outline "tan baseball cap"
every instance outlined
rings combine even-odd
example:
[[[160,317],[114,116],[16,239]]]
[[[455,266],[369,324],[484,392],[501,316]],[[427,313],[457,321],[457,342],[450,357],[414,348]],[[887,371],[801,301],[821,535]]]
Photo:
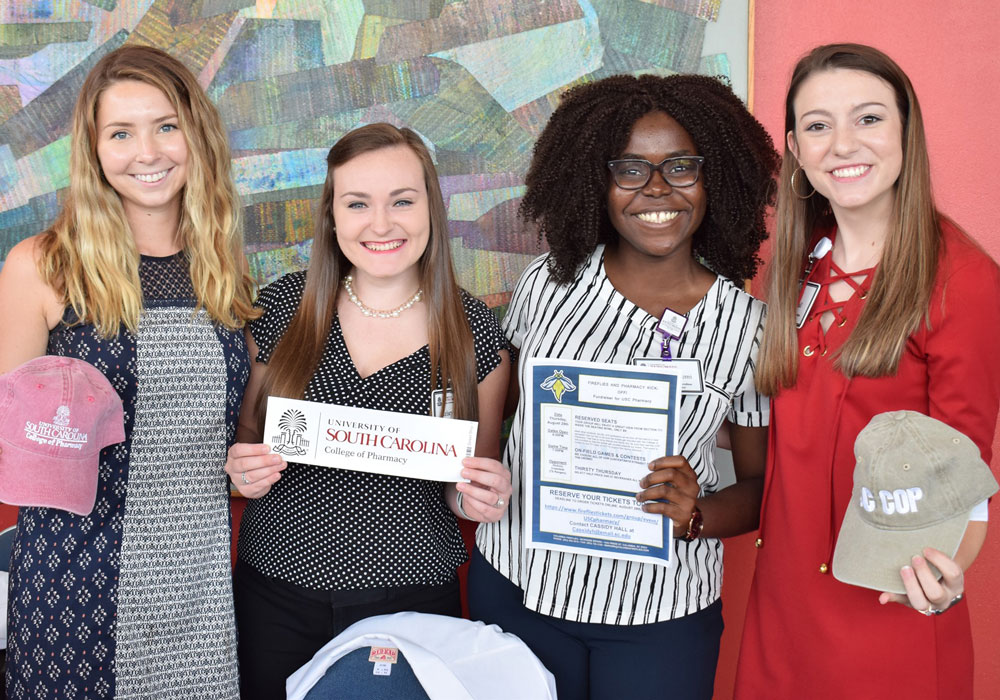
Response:
[[[972,509],[998,491],[998,484],[973,440],[946,424],[915,411],[895,411],[877,414],[858,435],[855,444],[856,463],[852,497],[841,527],[833,559],[833,576],[842,582],[882,591],[906,593],[899,571],[928,546],[954,557],[964,535]]]

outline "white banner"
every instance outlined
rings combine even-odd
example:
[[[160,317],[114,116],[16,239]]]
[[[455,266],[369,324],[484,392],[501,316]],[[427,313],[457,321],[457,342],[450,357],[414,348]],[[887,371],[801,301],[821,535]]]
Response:
[[[474,454],[478,424],[471,421],[366,409],[268,396],[264,442],[291,462],[440,481],[461,481],[461,459]]]

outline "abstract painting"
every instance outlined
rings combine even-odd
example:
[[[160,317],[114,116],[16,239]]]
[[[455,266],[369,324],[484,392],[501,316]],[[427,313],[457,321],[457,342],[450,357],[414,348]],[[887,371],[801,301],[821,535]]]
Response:
[[[730,76],[736,91],[746,97],[747,0],[19,0],[0,4],[0,260],[17,241],[41,231],[54,219],[68,183],[69,125],[72,106],[88,70],[106,53],[126,43],[155,45],[177,56],[192,70],[220,110],[230,134],[236,183],[242,200],[247,255],[255,278],[262,284],[308,264],[316,203],[325,175],[325,154],[342,134],[365,123],[384,121],[414,129],[429,146],[438,168],[448,210],[452,249],[461,284],[497,310],[505,306],[521,269],[545,248],[516,216],[532,145],[565,88],[613,74],[694,72]]]

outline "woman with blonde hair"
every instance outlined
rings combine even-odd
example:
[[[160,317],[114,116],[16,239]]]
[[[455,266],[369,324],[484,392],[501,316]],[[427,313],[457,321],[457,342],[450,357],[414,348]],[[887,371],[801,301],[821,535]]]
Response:
[[[357,128],[344,136],[330,149],[309,270],[284,276],[263,290],[257,302],[264,314],[249,324],[249,343],[254,360],[240,421],[239,440],[230,450],[226,468],[237,488],[250,499],[241,522],[234,584],[243,700],[283,698],[286,678],[336,635],[361,618],[409,610],[459,616],[461,609],[456,568],[467,559],[456,517],[491,522],[505,513],[511,489],[509,474],[498,461],[502,406],[510,369],[506,342],[490,309],[457,287],[449,251],[446,210],[431,156],[416,132],[382,123]],[[261,443],[265,400],[273,395],[382,411],[454,417],[479,422],[474,458],[465,458],[463,476],[471,482],[458,484],[285,462]]]
[[[226,134],[217,112],[189,70],[165,52],[149,47],[126,46],[103,57],[87,76],[73,111],[69,193],[59,217],[48,230],[13,247],[0,273],[0,324],[11,331],[0,339],[0,372],[43,354],[71,356],[94,364],[118,391],[125,408],[125,441],[102,450],[96,506],[86,517],[51,508],[20,508],[11,564],[7,690],[9,698],[75,697],[238,698],[238,687],[230,567],[229,493],[223,468],[249,369],[242,324],[257,313],[252,306],[253,285],[246,271]]]
[[[971,438],[988,464],[1000,401],[1000,366],[990,352],[1000,344],[1000,271],[994,261],[934,205],[920,106],[909,79],[897,64],[874,47],[836,43],[814,49],[795,68],[786,99],[786,148],[781,172],[768,301],[769,309],[757,378],[758,387],[772,398],[769,450],[756,572],[749,602],[736,687],[738,698],[972,698],[972,644],[963,573],[977,555],[986,535],[985,503],[975,510],[956,554],[925,548],[899,571],[901,593],[878,592],[841,582],[832,557],[840,525],[852,499],[856,436],[874,415],[888,411],[912,410],[945,422]]]

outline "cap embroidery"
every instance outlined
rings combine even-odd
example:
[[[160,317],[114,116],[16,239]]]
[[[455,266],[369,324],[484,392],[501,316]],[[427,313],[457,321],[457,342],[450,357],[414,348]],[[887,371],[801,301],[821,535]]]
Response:
[[[69,408],[65,406],[60,406],[52,423],[42,421],[36,422],[26,421],[24,430],[26,439],[42,445],[53,445],[59,447],[81,450],[87,444],[89,434],[81,432],[79,428],[69,426]]]
[[[866,487],[861,486],[860,505],[866,512],[873,513],[878,506],[887,515],[914,513],[918,512],[917,502],[923,499],[923,490],[919,487],[912,487],[905,489],[879,490],[877,500],[871,490]]]
[[[70,410],[68,406],[58,406],[56,416],[53,417],[53,424],[61,426],[68,426],[70,421]]]

